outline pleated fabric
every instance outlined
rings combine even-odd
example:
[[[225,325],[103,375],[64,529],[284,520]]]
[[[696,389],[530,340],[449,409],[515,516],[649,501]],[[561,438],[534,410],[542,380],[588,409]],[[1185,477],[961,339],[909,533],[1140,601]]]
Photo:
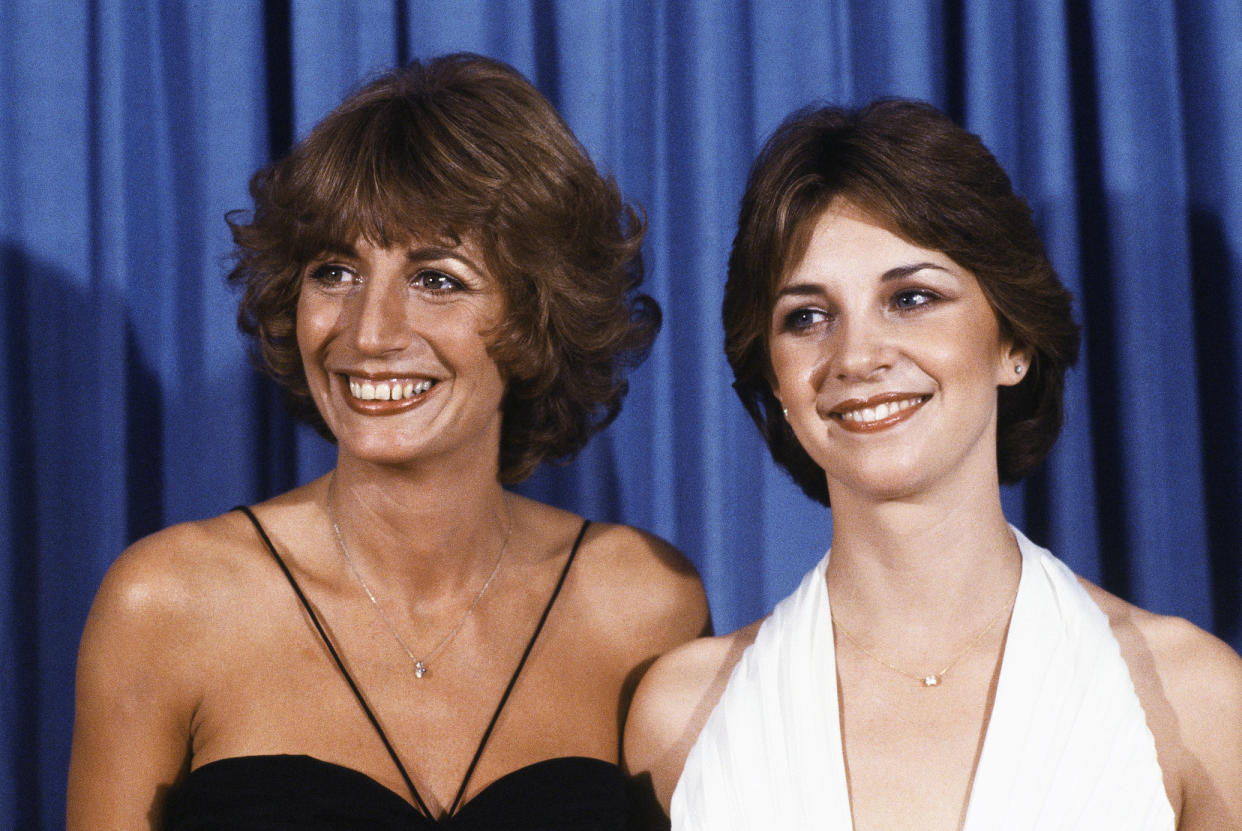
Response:
[[[964,831],[1073,831],[1171,831],[1175,825],[1150,729],[1108,621],[1064,563],[1014,529],[1023,557],[1022,573],[991,718],[968,807]],[[839,723],[834,644],[825,578],[827,554],[763,625],[755,642],[744,654],[689,757],[672,799],[673,829],[852,829]]]
[[[773,828],[790,829],[815,828],[829,830],[852,828],[840,732],[833,633],[824,574],[829,559],[826,555],[793,594],[778,604],[736,666],[722,696],[690,752],[671,801],[672,828],[681,831]]]

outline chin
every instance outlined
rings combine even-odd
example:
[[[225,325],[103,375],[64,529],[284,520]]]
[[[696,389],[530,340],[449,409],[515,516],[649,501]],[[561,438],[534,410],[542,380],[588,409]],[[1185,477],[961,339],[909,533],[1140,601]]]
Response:
[[[339,451],[359,460],[384,465],[401,465],[415,462],[422,453],[422,448],[412,447],[382,436],[344,437],[338,436],[337,443]]]
[[[828,475],[830,493],[848,491],[870,501],[889,501],[910,498],[924,491],[928,485],[926,466],[910,463],[902,464],[886,464],[880,467],[843,472],[838,475]]]
[[[838,482],[834,489],[830,484],[830,499],[834,505],[840,500],[832,494],[842,491],[848,491],[865,501],[874,503],[907,501],[913,499],[923,490],[920,485],[907,481],[899,483],[892,482],[886,483],[852,483]]]

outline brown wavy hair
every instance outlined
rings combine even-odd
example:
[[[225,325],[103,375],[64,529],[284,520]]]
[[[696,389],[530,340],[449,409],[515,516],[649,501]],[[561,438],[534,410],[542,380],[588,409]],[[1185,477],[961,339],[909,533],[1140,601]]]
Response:
[[[284,158],[258,171],[249,183],[254,210],[229,213],[236,258],[228,281],[242,288],[238,327],[251,338],[257,364],[280,384],[292,412],[332,439],[310,396],[296,340],[296,312],[303,270],[320,253],[365,239],[385,248],[431,237],[453,245],[469,238],[482,249],[485,267],[499,280],[506,300],[506,320],[489,334],[489,351],[507,380],[500,453],[500,480],[509,484],[528,477],[543,459],[567,460],[618,415],[627,387],[625,372],[644,358],[661,324],[658,304],[636,290],[643,277],[640,249],[645,223],[639,211],[623,199],[612,177],[602,176],[551,104],[519,72],[498,61],[473,54],[453,54],[387,71],[349,96]]]
[[[772,391],[768,344],[775,291],[782,276],[802,259],[819,218],[834,199],[846,199],[917,246],[943,252],[975,276],[996,315],[1003,335],[1033,351],[1030,369],[1018,385],[999,388],[997,454],[1000,481],[1013,483],[1038,468],[1055,442],[1062,424],[1064,375],[1079,353],[1079,329],[1072,316],[1072,299],[1047,258],[1026,202],[1014,193],[1009,178],[980,140],[927,103],[888,98],[857,109],[822,107],[796,111],[771,135],[751,169],[729,262],[723,306],[726,354],[735,376],[734,389],[764,437],[775,460],[788,471],[809,497],[829,505],[825,474],[799,444]]]

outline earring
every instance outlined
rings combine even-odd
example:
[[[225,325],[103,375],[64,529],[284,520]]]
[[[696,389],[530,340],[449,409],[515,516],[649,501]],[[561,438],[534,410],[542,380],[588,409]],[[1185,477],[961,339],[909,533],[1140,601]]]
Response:
[[[1015,373],[1019,375],[1023,374],[1024,368],[1022,364],[1017,364],[1014,369]]]
[[[783,414],[786,419],[788,419],[789,415],[789,413],[788,408],[784,407],[782,409]]]

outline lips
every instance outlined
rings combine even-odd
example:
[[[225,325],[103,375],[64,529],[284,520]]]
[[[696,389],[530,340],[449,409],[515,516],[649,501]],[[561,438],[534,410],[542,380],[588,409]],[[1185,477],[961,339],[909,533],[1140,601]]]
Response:
[[[931,394],[889,393],[864,400],[852,399],[840,403],[827,413],[828,417],[838,423],[842,428],[852,432],[872,432],[885,429],[901,422],[913,415],[919,408],[931,398]]]

